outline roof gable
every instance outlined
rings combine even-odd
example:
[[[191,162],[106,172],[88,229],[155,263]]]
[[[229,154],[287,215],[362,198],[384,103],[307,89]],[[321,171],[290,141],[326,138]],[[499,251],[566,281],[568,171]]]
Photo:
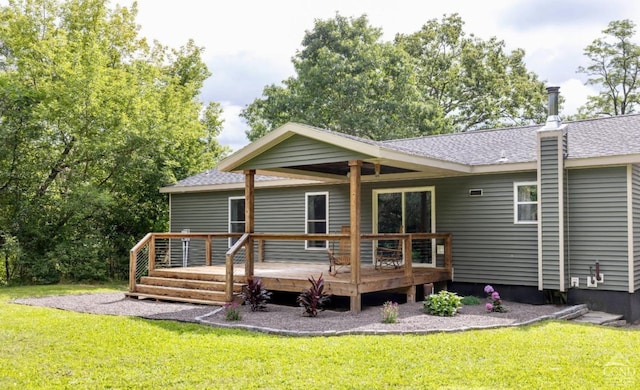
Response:
[[[360,152],[350,150],[339,146],[315,139],[306,137],[299,134],[294,134],[271,147],[267,150],[251,159],[239,165],[236,169],[258,169],[283,168],[316,164],[321,164],[352,160],[361,160],[373,157]]]

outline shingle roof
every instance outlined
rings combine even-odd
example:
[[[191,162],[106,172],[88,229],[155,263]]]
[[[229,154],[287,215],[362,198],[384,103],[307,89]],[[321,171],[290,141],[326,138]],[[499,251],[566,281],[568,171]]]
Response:
[[[224,172],[220,171],[215,167],[204,172],[191,176],[179,181],[172,185],[174,187],[179,187],[198,186],[222,184],[243,183],[245,177],[243,174],[230,172]],[[279,177],[262,175],[255,175],[255,181],[281,180],[283,178]]]
[[[531,126],[486,130],[395,140],[384,142],[386,147],[421,156],[434,158],[471,165],[484,165],[497,163],[501,157],[505,157],[509,163],[528,162],[537,161],[536,142],[537,133],[541,125]],[[640,153],[640,114],[567,122],[568,146],[568,159],[577,158],[589,158]]]
[[[537,161],[537,133],[542,125],[530,126],[485,130],[384,141],[375,141],[322,129],[319,130],[363,143],[413,155],[468,165],[489,165],[499,163],[523,163]],[[570,122],[566,123],[568,150],[567,159],[577,159],[640,154],[640,114],[627,115]],[[214,168],[175,183],[172,187],[182,187],[242,183],[245,175],[234,173],[222,172]],[[274,176],[256,175],[256,181],[278,180],[283,178]]]

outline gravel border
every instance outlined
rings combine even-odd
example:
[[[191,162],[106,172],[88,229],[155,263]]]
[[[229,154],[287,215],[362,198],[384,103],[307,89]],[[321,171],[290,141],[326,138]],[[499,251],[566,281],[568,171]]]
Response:
[[[171,320],[204,324],[222,328],[239,329],[276,335],[291,336],[390,335],[423,334],[442,332],[456,332],[477,329],[490,329],[502,327],[512,327],[532,324],[543,320],[576,318],[586,311],[586,306],[529,305],[515,302],[503,302],[509,311],[505,313],[491,313],[486,311],[483,305],[462,307],[455,317],[441,317],[424,314],[421,302],[400,304],[398,322],[393,324],[385,324],[381,322],[381,307],[366,307],[359,313],[329,310],[321,312],[314,318],[303,316],[303,308],[272,304],[267,304],[267,312],[251,312],[248,306],[240,306],[241,321],[226,321],[222,307],[180,303],[164,302],[146,299],[127,298],[123,293],[98,293],[15,299],[12,303],[53,308],[85,313],[132,316],[158,320]]]

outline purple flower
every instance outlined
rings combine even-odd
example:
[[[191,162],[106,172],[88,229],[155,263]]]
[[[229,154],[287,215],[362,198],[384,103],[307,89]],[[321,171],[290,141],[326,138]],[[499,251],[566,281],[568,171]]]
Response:
[[[485,293],[490,294],[494,292],[494,290],[492,286],[490,285],[486,285],[484,289]]]
[[[491,294],[491,298],[495,300],[499,300],[500,298],[499,292],[495,291]]]
[[[490,303],[486,303],[486,310],[491,311],[493,310],[493,305]]]

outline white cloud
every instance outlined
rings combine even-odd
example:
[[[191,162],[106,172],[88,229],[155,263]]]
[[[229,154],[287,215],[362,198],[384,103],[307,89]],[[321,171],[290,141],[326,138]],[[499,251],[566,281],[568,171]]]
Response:
[[[551,0],[494,0],[490,2],[477,2],[396,0],[391,4],[386,0],[282,0],[274,1],[250,0],[218,2],[197,0],[138,0],[139,13],[137,20],[141,27],[141,34],[172,47],[179,47],[192,37],[196,44],[205,48],[204,59],[214,75],[205,84],[201,97],[205,101],[218,101],[223,105],[225,122],[220,142],[236,149],[247,142],[244,135],[247,125],[237,115],[244,106],[259,97],[266,85],[280,82],[293,74],[291,59],[299,48],[306,30],[313,29],[315,19],[331,19],[337,11],[343,16],[354,18],[366,13],[371,25],[382,29],[386,40],[392,40],[397,33],[412,33],[418,31],[428,20],[442,18],[444,14],[459,13],[465,22],[464,33],[486,39],[494,37],[505,42],[507,49],[524,48],[527,54],[525,60],[527,67],[550,85],[560,85],[565,101],[564,115],[571,114],[586,101],[586,96],[595,92],[582,84],[576,70],[585,60],[581,50],[598,37],[610,21],[629,18],[638,20],[639,3],[625,0],[612,0],[606,4],[599,0],[569,0],[566,4]],[[129,7],[134,0],[113,0]]]
[[[565,116],[576,114],[579,107],[584,105],[587,101],[587,96],[596,95],[597,91],[590,87],[585,85],[582,81],[573,78],[560,83],[560,93],[565,99],[562,115]]]
[[[229,146],[234,151],[238,150],[249,143],[245,132],[249,128],[243,119],[238,117],[243,107],[224,102],[221,103],[223,111],[222,117],[224,121],[223,129],[218,138],[220,144]]]

